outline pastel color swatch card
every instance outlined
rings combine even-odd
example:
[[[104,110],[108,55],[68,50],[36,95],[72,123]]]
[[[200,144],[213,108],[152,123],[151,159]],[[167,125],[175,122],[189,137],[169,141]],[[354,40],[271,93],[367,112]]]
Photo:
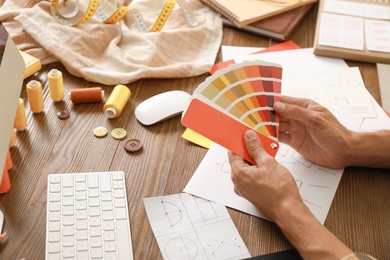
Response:
[[[194,92],[191,102],[187,109],[183,112],[182,121],[183,125],[219,144],[241,156],[250,162],[254,163],[247,152],[245,146],[243,137],[246,130],[252,129],[258,132],[259,137],[263,144],[265,149],[270,155],[275,156],[278,148],[279,117],[273,109],[273,103],[280,100],[282,72],[281,66],[277,64],[261,61],[246,61],[241,63],[231,65],[224,69],[219,70],[200,84]]]

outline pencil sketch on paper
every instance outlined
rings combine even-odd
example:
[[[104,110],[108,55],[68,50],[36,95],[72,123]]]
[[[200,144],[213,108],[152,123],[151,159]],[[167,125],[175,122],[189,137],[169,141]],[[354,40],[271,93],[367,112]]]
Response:
[[[287,95],[312,99],[321,104],[328,107],[333,106],[354,114],[361,115],[366,118],[376,118],[376,113],[367,90],[361,77],[359,69],[354,67],[350,68],[348,67],[343,69],[339,68],[327,68],[326,70],[318,68],[301,67],[303,68],[285,69],[283,73],[284,78],[282,92],[283,95]]]
[[[164,259],[239,259],[251,257],[225,206],[184,193],[143,199],[148,218],[153,231]]]

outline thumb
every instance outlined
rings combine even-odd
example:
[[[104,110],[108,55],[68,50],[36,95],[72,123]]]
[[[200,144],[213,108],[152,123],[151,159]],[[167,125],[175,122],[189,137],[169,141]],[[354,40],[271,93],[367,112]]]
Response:
[[[256,163],[259,166],[263,156],[268,156],[268,153],[265,151],[261,142],[255,131],[251,130],[247,130],[249,131],[246,131],[244,137],[246,148],[248,152],[251,157]]]

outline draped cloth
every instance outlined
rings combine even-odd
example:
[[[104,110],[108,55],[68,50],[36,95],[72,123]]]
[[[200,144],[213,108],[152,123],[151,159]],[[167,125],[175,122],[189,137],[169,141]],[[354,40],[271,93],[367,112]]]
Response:
[[[183,15],[180,5],[176,4],[173,9],[163,28],[160,32],[141,32],[130,14],[116,24],[104,24],[96,14],[88,22],[75,26],[67,26],[57,21],[50,11],[51,3],[47,1],[27,0],[0,0],[0,19],[20,50],[40,59],[43,64],[60,61],[71,74],[89,81],[108,85],[125,84],[144,78],[177,78],[195,76],[208,72],[215,61],[222,39],[222,24],[220,16],[198,0],[186,0],[188,8],[199,24],[193,27],[188,24]],[[166,0],[101,0],[105,6],[104,10],[113,10],[122,5],[132,7],[140,12],[148,28],[153,26]],[[87,8],[89,0],[77,0],[80,4],[80,11]]]

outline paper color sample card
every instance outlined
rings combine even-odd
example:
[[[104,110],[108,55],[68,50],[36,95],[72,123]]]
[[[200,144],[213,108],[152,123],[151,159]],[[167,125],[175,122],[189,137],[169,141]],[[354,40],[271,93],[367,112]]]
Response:
[[[255,61],[248,61],[232,65],[215,73],[198,86],[194,93],[189,106],[183,113],[182,120],[183,125],[221,145],[241,156],[254,164],[254,162],[247,152],[245,146],[243,138],[244,134],[248,129],[252,129],[258,132],[258,135],[265,149],[270,155],[275,156],[278,147],[279,117],[273,109],[273,103],[280,100],[282,71],[281,65],[257,60]]]

